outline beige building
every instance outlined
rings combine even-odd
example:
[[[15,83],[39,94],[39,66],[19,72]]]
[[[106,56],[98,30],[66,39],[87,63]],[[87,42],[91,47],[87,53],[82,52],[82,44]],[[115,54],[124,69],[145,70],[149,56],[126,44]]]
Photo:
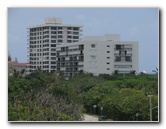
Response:
[[[15,71],[21,74],[22,74],[21,72],[23,72],[23,75],[24,76],[29,73],[27,73],[28,71],[28,69],[29,63],[20,63],[16,61],[8,61],[8,75],[12,76],[14,72]]]

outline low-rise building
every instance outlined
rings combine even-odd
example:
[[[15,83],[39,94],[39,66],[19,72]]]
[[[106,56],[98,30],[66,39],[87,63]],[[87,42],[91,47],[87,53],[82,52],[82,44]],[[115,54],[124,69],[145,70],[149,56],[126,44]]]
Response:
[[[27,73],[28,75],[27,71],[28,73],[28,67],[29,63],[25,62],[27,63],[20,63],[16,61],[8,61],[8,75],[11,76],[12,76],[14,72],[18,72],[18,73],[23,75],[24,77]]]
[[[120,41],[120,35],[114,34],[116,35],[106,34],[108,35],[100,36],[88,36],[83,39],[83,41],[75,43],[69,44],[61,44],[57,45],[57,70],[62,71],[66,77],[73,76],[76,74],[78,74],[80,70],[82,70],[86,72],[93,73],[94,75],[105,74],[111,74],[115,72],[115,71],[119,73],[120,74],[128,74],[132,71],[138,72],[138,42],[132,41]]]

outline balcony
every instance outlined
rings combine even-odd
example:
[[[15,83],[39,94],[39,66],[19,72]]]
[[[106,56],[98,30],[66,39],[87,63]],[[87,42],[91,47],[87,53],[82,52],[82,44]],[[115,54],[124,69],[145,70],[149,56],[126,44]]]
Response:
[[[132,48],[114,48],[115,51],[125,50],[130,51],[132,51]]]
[[[49,35],[49,32],[45,33],[43,33],[44,37],[46,35]]]
[[[132,51],[132,48],[124,48],[124,50],[131,51]]]
[[[42,31],[46,32],[44,31],[49,31],[49,28],[46,28]]]
[[[73,32],[73,29],[69,29],[66,31],[70,32]]]

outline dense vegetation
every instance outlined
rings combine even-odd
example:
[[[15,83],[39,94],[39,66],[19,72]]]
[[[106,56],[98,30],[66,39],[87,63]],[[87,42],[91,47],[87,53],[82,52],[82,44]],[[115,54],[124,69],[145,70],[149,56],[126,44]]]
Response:
[[[114,75],[108,75],[104,74],[97,77],[87,73],[82,73],[70,79],[66,80],[61,74],[56,72],[50,73],[45,73],[38,69],[36,72],[26,76],[27,77],[22,77],[17,74],[8,77],[8,120],[11,121],[78,121],[82,120],[82,113],[94,113],[99,115],[103,114],[108,116],[108,118],[114,121],[131,121],[135,120],[144,121],[149,121],[149,100],[148,95],[153,94],[152,100],[153,116],[153,120],[158,121],[158,108],[156,108],[158,105],[158,75],[130,75],[126,76]],[[92,105],[96,105],[97,107],[95,110]],[[136,113],[140,114],[136,118]],[[102,113],[101,111],[101,107],[103,107]]]

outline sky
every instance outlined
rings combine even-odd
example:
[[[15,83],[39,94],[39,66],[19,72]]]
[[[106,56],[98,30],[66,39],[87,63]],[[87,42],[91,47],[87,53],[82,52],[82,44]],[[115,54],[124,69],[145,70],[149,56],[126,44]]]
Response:
[[[27,27],[30,26],[44,24],[45,18],[50,17],[62,17],[62,24],[78,24],[83,25],[83,36],[95,36],[93,35],[100,36],[106,34],[120,34],[121,38],[121,41],[139,41],[139,72],[144,70],[148,73],[152,73],[152,72],[158,65],[158,61],[159,57],[158,53],[159,47],[159,12],[158,8],[99,8],[82,8],[84,7],[78,8],[58,8],[8,8],[8,52],[11,56],[14,61],[16,57],[19,62],[27,62],[27,42],[28,44],[27,37],[28,33],[27,32]]]

